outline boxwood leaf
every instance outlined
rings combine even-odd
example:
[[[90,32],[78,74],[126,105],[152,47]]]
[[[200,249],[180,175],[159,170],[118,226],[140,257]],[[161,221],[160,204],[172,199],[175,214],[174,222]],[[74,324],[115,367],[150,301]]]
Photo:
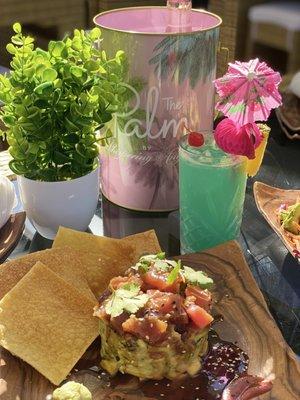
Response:
[[[56,70],[52,68],[46,68],[45,70],[44,68],[42,75],[43,81],[47,81],[51,82],[55,80],[57,78],[57,74],[58,75]]]
[[[41,95],[45,95],[49,93],[49,91],[52,91],[53,85],[53,83],[51,82],[44,82],[39,85],[34,89],[34,93]]]
[[[14,32],[17,33],[21,33],[22,29],[21,24],[19,22],[15,22],[13,25],[13,27],[12,27]]]

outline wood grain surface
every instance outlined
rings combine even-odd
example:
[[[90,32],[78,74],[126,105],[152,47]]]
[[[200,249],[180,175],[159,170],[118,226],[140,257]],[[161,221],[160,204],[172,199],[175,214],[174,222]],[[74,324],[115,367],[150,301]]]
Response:
[[[253,189],[256,204],[260,212],[272,228],[278,235],[284,243],[287,248],[295,258],[295,253],[293,253],[294,248],[291,244],[283,230],[281,228],[279,223],[277,219],[276,211],[280,206],[281,204],[285,203],[288,205],[296,204],[295,203],[300,197],[300,190],[285,190],[270,186],[260,182],[255,182]]]
[[[250,358],[249,373],[275,379],[272,391],[259,397],[260,400],[298,400],[300,396],[300,367],[295,355],[285,342],[276,324],[269,313],[266,304],[246,263],[239,245],[232,241],[205,252],[181,256],[185,265],[204,270],[212,276],[216,283],[214,311],[223,315],[224,321],[217,324],[215,328],[223,339],[237,342],[239,346],[247,352]],[[0,367],[0,391],[7,389],[1,396],[1,400],[45,400],[47,395],[53,392],[54,387],[44,378],[32,368],[2,349]],[[134,400],[143,399],[154,400],[162,397],[142,397],[137,386],[136,394],[124,394],[119,390],[108,388],[100,375],[86,370],[74,370],[69,378],[84,383],[91,390],[94,400]],[[99,343],[95,343],[84,356],[84,359],[96,362],[99,349]],[[178,399],[176,391],[172,399]],[[191,398],[186,400],[196,400]]]
[[[3,263],[9,255],[14,249],[19,241],[24,229],[26,216],[26,212],[19,212],[19,213],[11,215],[9,219],[6,223],[0,230],[0,263]]]

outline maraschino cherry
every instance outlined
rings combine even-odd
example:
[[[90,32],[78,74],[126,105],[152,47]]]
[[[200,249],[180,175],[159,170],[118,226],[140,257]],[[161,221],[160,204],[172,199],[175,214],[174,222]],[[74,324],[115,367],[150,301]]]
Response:
[[[188,132],[188,144],[193,147],[201,147],[204,143],[204,137],[202,133],[194,131],[192,131],[186,127],[185,127]]]

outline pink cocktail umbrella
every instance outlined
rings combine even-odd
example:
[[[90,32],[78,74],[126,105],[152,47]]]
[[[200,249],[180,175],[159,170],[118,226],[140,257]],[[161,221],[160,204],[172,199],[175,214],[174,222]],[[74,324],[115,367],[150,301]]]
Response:
[[[266,121],[270,114],[271,109],[278,107],[281,103],[281,96],[278,90],[278,86],[281,81],[280,74],[272,69],[264,62],[260,62],[258,58],[247,62],[241,62],[229,63],[229,68],[227,73],[222,77],[214,81],[219,98],[216,108],[239,125],[243,125],[257,121]]]

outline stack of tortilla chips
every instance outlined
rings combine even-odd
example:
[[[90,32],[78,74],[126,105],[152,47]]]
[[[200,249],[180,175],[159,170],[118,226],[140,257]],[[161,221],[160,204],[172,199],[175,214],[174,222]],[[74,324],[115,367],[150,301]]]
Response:
[[[51,249],[35,253],[0,265],[0,345],[28,363],[56,385],[61,383],[97,336],[99,332],[97,319],[93,317],[93,309],[97,302],[97,298],[107,286],[112,277],[123,274],[127,268],[136,263],[141,255],[161,252],[154,230],[121,239],[116,239],[95,236],[61,227]]]

